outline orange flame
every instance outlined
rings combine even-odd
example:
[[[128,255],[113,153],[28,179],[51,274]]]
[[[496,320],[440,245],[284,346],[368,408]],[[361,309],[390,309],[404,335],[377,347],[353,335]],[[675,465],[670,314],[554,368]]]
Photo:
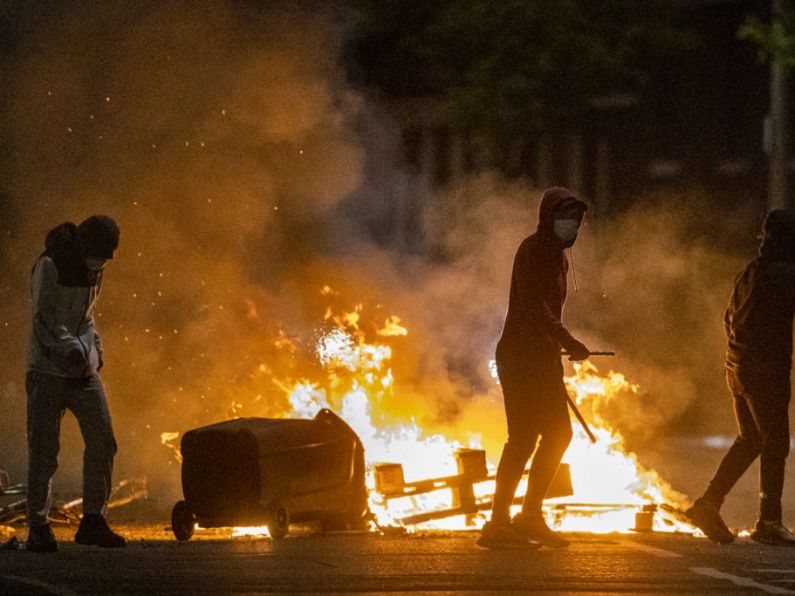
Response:
[[[285,394],[289,403],[287,417],[311,418],[322,408],[332,408],[352,427],[364,444],[368,467],[367,483],[371,491],[370,506],[379,525],[396,524],[400,518],[421,512],[452,507],[450,488],[415,496],[384,500],[374,489],[374,463],[393,462],[402,464],[407,481],[453,476],[457,473],[454,455],[462,447],[479,448],[482,429],[473,429],[465,444],[419,427],[414,417],[405,417],[398,423],[389,423],[381,410],[384,397],[398,394],[391,365],[394,346],[379,342],[406,336],[409,330],[396,315],[387,318],[383,326],[370,326],[382,341],[366,342],[361,304],[352,311],[336,315],[328,307],[324,320],[335,325],[322,333],[315,345],[315,355],[326,376],[324,381],[271,379]],[[611,371],[603,375],[591,363],[574,364],[574,374],[565,378],[566,386],[591,426],[599,441],[593,446],[575,421],[574,438],[564,459],[570,466],[574,496],[545,501],[545,509],[549,523],[561,530],[598,532],[629,531],[636,523],[636,514],[644,507],[683,502],[684,497],[671,489],[657,474],[642,467],[634,454],[625,452],[622,436],[599,414],[599,406],[616,399],[638,399],[640,389],[621,374]],[[480,527],[487,517],[486,513],[426,522],[423,526],[450,529]],[[690,527],[664,515],[654,515],[654,531],[691,531]],[[494,481],[477,482],[473,488],[477,499],[488,499],[493,494]],[[267,530],[262,528],[238,528],[235,535],[264,535]],[[176,450],[177,433],[162,433],[162,443]],[[295,355],[296,347],[282,331],[277,341]],[[504,414],[499,404],[495,404],[493,416],[501,418]],[[328,285],[320,291],[325,296],[336,294]],[[527,484],[523,480],[516,495],[523,494]],[[259,371],[272,369],[262,364]]]

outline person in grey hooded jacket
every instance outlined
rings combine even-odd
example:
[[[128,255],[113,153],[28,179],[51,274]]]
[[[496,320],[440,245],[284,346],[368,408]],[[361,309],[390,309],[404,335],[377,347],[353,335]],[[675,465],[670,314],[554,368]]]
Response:
[[[124,547],[126,541],[110,529],[104,516],[110,491],[113,460],[117,450],[104,388],[98,374],[103,365],[103,346],[94,321],[93,312],[102,284],[105,264],[112,259],[119,242],[119,229],[115,221],[108,216],[94,215],[77,226],[71,223],[61,224],[49,232],[45,241],[45,251],[37,260],[32,271],[32,325],[26,381],[27,397],[28,481],[27,517],[30,529],[26,546],[28,551],[49,552],[57,550],[57,543],[48,521],[51,499],[51,480],[57,468],[61,419],[67,408],[76,416],[84,442],[83,497],[84,515],[75,537],[75,542],[104,547]]]

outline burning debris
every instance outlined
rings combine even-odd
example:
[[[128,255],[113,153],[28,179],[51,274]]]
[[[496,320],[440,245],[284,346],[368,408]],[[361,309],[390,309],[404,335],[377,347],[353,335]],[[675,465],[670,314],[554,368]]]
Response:
[[[493,493],[479,499],[476,495],[476,485],[495,480],[495,476],[488,471],[485,451],[477,449],[461,449],[455,453],[458,470],[457,475],[411,482],[405,482],[402,465],[397,463],[384,463],[374,465],[375,490],[382,506],[388,508],[391,501],[398,499],[407,499],[410,504],[414,497],[444,490],[450,490],[451,507],[440,509],[434,509],[411,514],[395,520],[402,525],[412,525],[464,515],[468,525],[475,526],[478,513],[491,509]],[[569,496],[573,494],[568,464],[563,464],[559,469],[554,481],[547,494],[547,498]],[[521,506],[521,497],[516,497],[514,503]]]
[[[124,506],[135,501],[148,498],[147,480],[145,478],[122,480],[112,488],[108,503],[108,509]],[[52,506],[49,517],[49,523],[72,524],[79,524],[82,513],[83,498]],[[0,524],[11,524],[23,521],[26,514],[27,498],[22,498],[12,502],[7,505],[0,507]],[[14,484],[0,490],[0,497],[11,496],[21,496],[27,494],[27,487],[22,484]]]
[[[364,449],[369,508],[375,527],[407,527],[469,529],[482,527],[494,493],[494,468],[488,462],[478,435],[472,432],[467,446],[440,433],[426,432],[410,414],[400,422],[383,415],[399,396],[392,367],[394,344],[385,343],[410,331],[397,317],[390,317],[384,327],[370,326],[378,340],[371,342],[364,330],[362,306],[336,317],[327,312],[326,320],[335,323],[316,342],[315,355],[326,377],[317,379],[271,379],[287,394],[289,405],[282,417],[334,420],[351,429]],[[547,496],[544,509],[548,523],[559,530],[598,532],[627,531],[693,531],[677,514],[677,506],[683,499],[653,472],[644,469],[633,454],[625,453],[622,438],[601,415],[604,404],[616,399],[638,399],[638,388],[618,373],[602,374],[590,363],[574,364],[574,373],[564,379],[571,397],[591,427],[596,442],[592,444],[584,430],[576,427],[574,440]],[[161,440],[183,458],[183,483],[186,501],[175,508],[174,532],[183,539],[189,538],[197,521],[201,527],[237,526],[236,535],[258,535],[266,532],[261,526],[271,526],[271,535],[284,535],[286,528],[272,530],[279,525],[273,504],[281,504],[287,513],[281,519],[318,519],[331,529],[321,508],[298,504],[303,489],[286,488],[305,485],[301,473],[326,457],[303,449],[289,431],[282,435],[283,449],[293,450],[294,466],[289,469],[277,466],[280,456],[273,446],[258,452],[255,443],[263,441],[275,421],[262,420],[263,431],[242,430],[255,419],[243,419],[192,431],[183,436],[181,456],[176,446],[179,433],[163,432]],[[236,425],[241,433],[255,437],[244,457],[220,457],[221,449],[211,449],[214,464],[188,458],[185,445],[192,445],[191,458],[199,454],[197,434],[212,429],[229,434]],[[252,484],[238,503],[231,497],[239,492],[227,474],[208,489],[213,471],[228,468],[222,461],[242,460],[254,467],[240,478],[260,478],[259,490]],[[527,480],[522,480],[516,494],[523,494]],[[289,429],[291,420],[283,420],[280,428]],[[294,419],[293,424],[305,425],[312,421]],[[259,467],[251,463],[259,452]],[[522,498],[516,497],[514,507],[519,508]],[[494,417],[502,414],[494,405]],[[324,491],[335,483],[325,482]],[[329,409],[340,413],[339,419]]]
[[[18,547],[18,542],[16,538],[15,533],[12,529],[7,526],[3,525],[2,519],[0,519],[0,550],[12,550]],[[13,495],[20,494],[20,486],[14,486],[10,485],[10,479],[8,473],[0,467],[0,497],[8,494]],[[0,508],[1,512],[5,508]]]

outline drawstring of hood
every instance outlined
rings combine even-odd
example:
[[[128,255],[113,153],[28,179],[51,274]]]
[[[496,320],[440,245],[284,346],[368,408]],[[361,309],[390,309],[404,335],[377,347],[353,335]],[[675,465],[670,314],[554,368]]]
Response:
[[[569,257],[571,268],[573,283],[574,291],[578,293],[578,284],[576,275],[576,271],[574,258],[573,253],[573,245],[569,249]]]
[[[544,191],[539,207],[538,232],[557,244],[563,250],[568,248],[574,289],[578,293],[578,284],[573,253],[573,244],[581,226],[577,226],[577,232],[570,230],[563,230],[570,238],[561,238],[556,232],[554,215],[556,210],[565,203],[574,202],[585,212],[588,208],[587,204],[565,187],[554,187]]]

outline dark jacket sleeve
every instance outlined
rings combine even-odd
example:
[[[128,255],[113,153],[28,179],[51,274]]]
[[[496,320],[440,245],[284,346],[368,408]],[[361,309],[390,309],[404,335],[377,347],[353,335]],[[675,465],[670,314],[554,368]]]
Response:
[[[776,270],[772,281],[776,294],[781,302],[780,305],[785,312],[791,312],[795,311],[795,263],[780,263]]]
[[[563,324],[560,318],[547,303],[544,297],[551,291],[560,291],[557,287],[559,271],[536,250],[528,246],[522,246],[517,255],[514,273],[518,299],[522,301],[522,311],[526,313],[527,324],[535,327],[540,333],[552,337],[563,349],[568,349],[576,341]]]

